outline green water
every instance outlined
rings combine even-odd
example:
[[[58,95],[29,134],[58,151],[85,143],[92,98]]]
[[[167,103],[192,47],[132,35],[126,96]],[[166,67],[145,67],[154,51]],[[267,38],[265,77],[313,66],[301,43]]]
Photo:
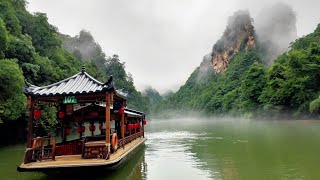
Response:
[[[205,179],[239,179],[248,180],[279,179],[283,180],[308,179],[320,180],[320,121],[283,121],[263,122],[231,120],[227,121],[192,119],[181,119],[177,120],[165,120],[148,122],[146,135],[148,139],[145,147],[140,150],[135,156],[116,172],[110,172],[103,174],[92,174],[84,179],[190,179],[194,180]],[[18,145],[0,149],[0,171],[1,179],[56,179],[55,177],[49,176],[39,173],[20,173],[16,172],[16,166],[21,162],[24,149],[24,145]]]

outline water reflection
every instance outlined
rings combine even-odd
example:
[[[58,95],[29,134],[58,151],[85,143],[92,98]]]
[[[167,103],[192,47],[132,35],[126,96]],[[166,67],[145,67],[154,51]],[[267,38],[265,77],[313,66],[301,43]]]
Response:
[[[191,152],[191,145],[194,141],[198,140],[201,134],[194,133],[187,131],[160,131],[160,132],[147,133],[148,140],[146,143],[148,149],[146,153],[145,157],[149,165],[148,169],[147,178],[152,180],[157,179],[210,179],[211,176],[210,171],[204,168],[205,166],[202,161],[200,161],[196,158],[195,153]]]
[[[119,169],[117,171],[113,171],[111,175],[110,173],[109,176],[105,176],[105,178],[100,178],[104,180],[118,179],[125,180],[125,179],[130,180],[137,180],[146,179],[147,169],[147,164],[145,160],[145,146],[144,146],[139,149],[138,149],[137,153],[133,155],[132,159],[131,159],[127,162]]]

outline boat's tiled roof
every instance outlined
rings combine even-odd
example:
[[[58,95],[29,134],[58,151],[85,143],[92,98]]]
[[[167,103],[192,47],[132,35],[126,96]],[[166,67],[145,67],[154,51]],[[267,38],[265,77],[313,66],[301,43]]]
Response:
[[[112,80],[107,82],[108,83],[102,83],[97,80],[91,76],[83,69],[82,71],[70,77],[50,85],[40,87],[27,83],[27,85],[24,89],[24,93],[27,95],[44,96],[52,96],[71,95],[86,94],[102,92],[106,91],[110,89],[114,88]],[[116,91],[117,95],[120,95],[120,97],[125,97],[126,95],[125,94],[118,91]]]

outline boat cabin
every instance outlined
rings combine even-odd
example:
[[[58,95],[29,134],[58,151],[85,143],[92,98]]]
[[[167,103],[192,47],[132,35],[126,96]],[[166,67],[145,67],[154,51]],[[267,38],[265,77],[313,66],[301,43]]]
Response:
[[[27,148],[25,153],[24,162],[17,169],[21,171],[31,171],[51,168],[74,167],[111,165],[120,161],[129,153],[144,142],[144,125],[146,124],[145,113],[131,109],[126,108],[127,105],[126,94],[116,89],[114,85],[112,77],[105,83],[101,83],[86,72],[83,66],[81,72],[56,83],[40,87],[27,83],[24,92],[27,97],[27,103],[29,116],[28,123]],[[45,124],[55,118],[57,123],[51,131],[45,128]],[[54,118],[48,111],[46,107],[54,107]]]

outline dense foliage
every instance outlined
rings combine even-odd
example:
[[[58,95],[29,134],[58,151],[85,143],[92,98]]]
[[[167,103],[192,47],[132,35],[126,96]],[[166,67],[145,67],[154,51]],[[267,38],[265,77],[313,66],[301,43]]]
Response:
[[[320,109],[319,101],[320,89],[320,24],[317,29],[312,33],[293,42],[289,51],[277,57],[272,66],[268,67],[261,61],[262,52],[260,48],[246,50],[242,50],[230,60],[229,66],[224,74],[216,74],[212,72],[208,73],[209,79],[203,83],[196,82],[199,71],[199,67],[194,71],[186,83],[177,92],[158,104],[155,109],[154,114],[161,114],[161,112],[175,110],[191,110],[204,112],[208,114],[221,115],[230,114],[234,115],[255,116],[263,116],[268,113],[268,119],[272,116],[279,118],[308,117],[318,114]]]
[[[75,56],[82,60],[86,65],[88,73],[92,75],[102,82],[106,82],[107,77],[113,76],[113,78],[116,88],[122,90],[123,92],[128,94],[128,107],[131,108],[146,112],[148,113],[149,111],[148,103],[144,97],[142,97],[141,92],[137,91],[134,85],[133,79],[131,74],[125,71],[125,63],[121,62],[118,55],[114,55],[111,57],[106,57],[102,50],[100,46],[94,39],[89,31],[81,30],[78,36],[72,37],[65,35],[60,35],[63,41],[63,46],[70,52]]]
[[[60,124],[57,118],[57,109],[55,106],[51,106],[47,104],[42,107],[41,106],[42,114],[40,119],[36,121],[36,126],[38,126],[39,127],[35,130],[37,131],[36,133],[41,136],[46,136],[47,134],[54,135],[55,135],[56,131],[58,128]]]
[[[25,80],[33,84],[40,86],[49,84],[63,79],[79,72],[82,65],[85,65],[88,73],[99,80],[105,82],[110,73],[114,76],[115,84],[129,92],[129,103],[135,108],[142,110],[147,111],[148,107],[140,92],[135,89],[133,82],[132,77],[126,74],[124,64],[118,60],[119,67],[109,63],[110,59],[106,57],[98,43],[96,43],[90,33],[86,31],[81,31],[79,36],[73,38],[69,36],[60,34],[57,28],[49,23],[45,13],[37,13],[31,14],[26,9],[26,0],[0,0],[0,99],[0,122],[7,122],[11,120],[24,119],[25,105],[26,98],[22,91]],[[52,116],[56,116],[54,109],[45,107],[48,112],[47,117],[52,120],[47,124],[43,124],[46,131],[52,131],[55,123]],[[91,48],[89,52],[84,52],[84,50]]]
[[[25,109],[24,107],[26,99],[22,92],[21,92],[24,84],[24,80],[22,72],[19,68],[18,64],[17,64],[16,60],[12,59],[4,59],[0,60],[0,85],[1,83],[0,90],[0,122],[11,120],[15,120],[15,119],[19,118],[24,111]],[[2,85],[7,85],[5,86]]]
[[[147,98],[149,104],[153,106],[154,105],[160,102],[160,100],[161,102],[163,98],[157,90],[151,87],[148,87],[144,90],[143,95],[143,96]]]
[[[128,104],[128,108],[131,108],[140,110],[148,113],[149,110],[148,103],[144,97],[143,98],[141,92],[137,91],[133,83],[133,79],[130,73],[127,74],[125,70],[125,64],[124,62],[120,62],[119,56],[117,55],[112,55],[114,56],[108,58],[106,61],[106,72],[107,76],[111,76],[112,75],[115,82],[115,84],[116,88],[123,92],[128,94],[128,100],[127,98]]]

